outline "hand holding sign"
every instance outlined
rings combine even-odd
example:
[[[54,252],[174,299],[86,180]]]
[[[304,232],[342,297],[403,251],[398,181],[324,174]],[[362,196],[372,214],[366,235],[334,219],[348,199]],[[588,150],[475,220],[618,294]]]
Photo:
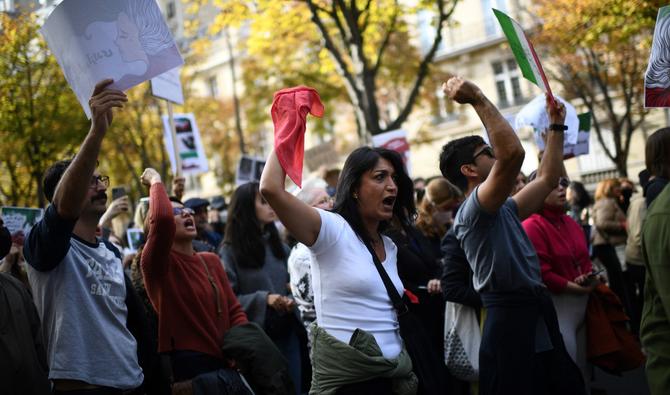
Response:
[[[107,88],[113,83],[113,79],[106,79],[101,81],[97,84],[89,101],[89,105],[91,109],[92,117],[92,126],[94,131],[105,134],[111,124],[113,117],[112,108],[122,108],[125,102],[127,102],[127,96],[121,91]]]

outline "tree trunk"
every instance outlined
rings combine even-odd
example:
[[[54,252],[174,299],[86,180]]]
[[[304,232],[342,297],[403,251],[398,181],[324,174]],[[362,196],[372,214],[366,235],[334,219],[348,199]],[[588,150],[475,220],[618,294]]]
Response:
[[[229,55],[230,68],[232,84],[232,89],[234,109],[235,119],[235,126],[238,137],[240,153],[242,154],[246,154],[246,149],[243,131],[241,124],[240,102],[237,91],[237,78],[235,66],[235,55],[228,29],[224,30],[225,39]]]

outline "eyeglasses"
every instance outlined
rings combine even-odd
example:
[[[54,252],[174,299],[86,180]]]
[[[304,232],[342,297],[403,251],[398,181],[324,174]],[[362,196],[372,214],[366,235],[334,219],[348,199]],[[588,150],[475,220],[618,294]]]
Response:
[[[564,188],[568,188],[570,184],[570,180],[564,177],[560,177],[559,180],[559,186],[563,187]]]
[[[483,154],[488,156],[491,158],[495,159],[494,151],[493,151],[492,147],[489,146],[485,146],[484,148],[473,156],[472,161],[473,163],[476,159],[476,158]]]
[[[109,187],[110,181],[109,176],[99,175],[97,176],[92,176],[90,182],[90,188],[98,187],[97,186],[100,181],[105,187]]]
[[[190,215],[192,216],[196,213],[193,209],[186,207],[173,207],[172,211],[174,216],[186,215]]]

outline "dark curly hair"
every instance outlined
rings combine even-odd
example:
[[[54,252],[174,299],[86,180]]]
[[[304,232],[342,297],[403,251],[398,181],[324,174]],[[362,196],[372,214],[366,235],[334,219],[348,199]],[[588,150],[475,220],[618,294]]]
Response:
[[[413,182],[408,175],[400,154],[394,151],[378,147],[373,148],[365,146],[354,150],[348,157],[341,172],[337,188],[333,212],[340,214],[348,223],[363,242],[371,242],[371,237],[366,230],[359,212],[357,200],[353,197],[355,190],[359,188],[364,173],[374,168],[381,158],[388,160],[394,168],[396,178],[397,194],[393,212],[393,217],[405,226],[414,218],[416,211],[414,200]],[[379,232],[383,231],[389,224],[381,222]]]
[[[440,170],[443,176],[450,182],[456,186],[462,191],[466,191],[468,186],[467,178],[461,173],[461,166],[473,162],[473,158],[476,148],[486,144],[484,140],[481,136],[469,136],[453,140],[443,146],[440,156],[439,163]]]
[[[43,192],[47,200],[50,202],[52,201],[56,188],[60,180],[67,169],[72,162],[72,159],[68,159],[66,160],[62,160],[54,163],[45,171],[42,183],[43,188]]]

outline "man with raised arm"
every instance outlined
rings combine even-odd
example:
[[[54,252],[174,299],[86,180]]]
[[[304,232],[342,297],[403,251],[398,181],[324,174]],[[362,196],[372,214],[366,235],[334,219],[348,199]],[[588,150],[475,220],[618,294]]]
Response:
[[[99,174],[96,169],[102,141],[112,121],[114,107],[121,108],[127,99],[123,92],[108,88],[113,80],[103,80],[97,84],[89,102],[92,114],[90,130],[73,160],[56,162],[46,171],[43,183],[45,196],[50,203],[45,212],[44,217],[31,231],[24,245],[24,254],[29,265],[28,272],[36,306],[42,321],[43,334],[47,344],[47,357],[50,370],[49,377],[54,383],[56,394],[83,390],[88,394],[120,394],[124,391],[139,387],[143,381],[143,373],[138,363],[137,342],[127,327],[128,309],[126,302],[127,291],[120,254],[116,248],[96,237],[97,224],[106,209],[108,177]]]
[[[440,170],[446,178],[464,191],[467,197],[458,211],[453,228],[457,238],[464,250],[474,273],[473,281],[487,311],[480,351],[480,394],[584,394],[585,387],[579,371],[566,352],[551,299],[542,281],[537,255],[521,224],[524,219],[541,208],[545,198],[557,185],[562,171],[562,155],[565,109],[562,104],[552,105],[548,97],[547,106],[551,125],[547,132],[547,144],[536,179],[510,198],[513,189],[524,159],[525,153],[513,129],[477,86],[458,77],[452,77],[443,87],[446,95],[458,103],[472,105],[487,131],[491,147],[479,136],[466,137],[452,141],[445,145],[440,156]]]

